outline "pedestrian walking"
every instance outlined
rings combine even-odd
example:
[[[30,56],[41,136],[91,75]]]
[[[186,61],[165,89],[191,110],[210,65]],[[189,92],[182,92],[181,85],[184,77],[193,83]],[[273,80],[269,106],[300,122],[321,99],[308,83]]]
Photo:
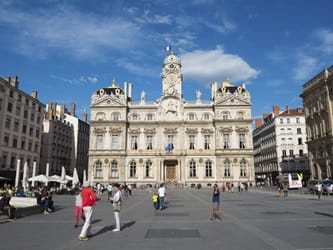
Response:
[[[277,191],[280,198],[282,199],[283,190],[283,186],[282,183],[278,183]]]
[[[165,205],[164,203],[165,199],[166,191],[164,184],[165,183],[161,183],[161,184],[158,190],[158,194],[159,204],[160,210],[161,210],[165,209]]]
[[[322,192],[322,185],[319,180],[316,185],[317,193],[318,196],[318,200],[320,200]]]
[[[113,185],[114,187],[114,195],[110,200],[113,205],[115,221],[116,221],[116,228],[115,228],[111,231],[115,232],[119,232],[121,230],[120,221],[120,213],[122,202],[122,200],[120,188],[120,184],[117,183]]]
[[[286,182],[283,186],[283,194],[284,198],[288,197],[289,186]]]
[[[75,193],[75,199],[74,216],[74,227],[78,227],[79,222],[79,218],[82,218],[83,221],[85,221],[85,218],[83,213],[82,202],[81,192],[79,188],[76,188]]]
[[[96,201],[100,200],[96,196],[94,192],[90,187],[89,182],[85,181],[83,184],[83,189],[81,193],[82,201],[82,205],[85,218],[85,222],[82,228],[81,232],[79,236],[79,240],[89,240],[91,236],[90,231],[91,224],[93,211],[93,206],[96,206]]]
[[[217,184],[214,184],[213,197],[212,196],[213,208],[211,220],[215,221],[217,217],[218,219],[221,220],[222,220],[222,210],[220,208],[220,192]]]
[[[128,191],[130,197],[132,194],[132,188],[130,183],[128,186]]]

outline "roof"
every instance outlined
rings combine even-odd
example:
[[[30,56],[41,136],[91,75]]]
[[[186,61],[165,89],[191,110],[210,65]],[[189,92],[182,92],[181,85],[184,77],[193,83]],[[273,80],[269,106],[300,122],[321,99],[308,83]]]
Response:
[[[280,113],[278,116],[305,116],[305,113],[303,108],[300,108],[296,109],[292,109],[286,110]]]

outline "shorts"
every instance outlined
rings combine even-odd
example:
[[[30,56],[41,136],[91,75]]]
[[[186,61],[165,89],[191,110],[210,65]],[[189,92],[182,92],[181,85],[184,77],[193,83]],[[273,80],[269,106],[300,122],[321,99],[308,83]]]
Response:
[[[220,203],[218,202],[213,202],[213,210],[218,210],[220,205]]]

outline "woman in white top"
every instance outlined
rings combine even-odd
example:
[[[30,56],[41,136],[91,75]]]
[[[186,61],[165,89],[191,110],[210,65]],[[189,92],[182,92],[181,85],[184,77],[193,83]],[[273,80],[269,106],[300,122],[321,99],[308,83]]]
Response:
[[[113,185],[114,195],[110,200],[113,205],[114,210],[114,214],[116,223],[116,228],[111,231],[118,232],[121,230],[120,225],[120,212],[122,200],[121,197],[120,185],[117,183]]]

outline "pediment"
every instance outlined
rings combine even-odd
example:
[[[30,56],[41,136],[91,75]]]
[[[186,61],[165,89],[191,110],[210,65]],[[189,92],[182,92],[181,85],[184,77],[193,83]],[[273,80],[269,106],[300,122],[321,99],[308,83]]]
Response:
[[[237,132],[241,132],[245,133],[249,132],[249,129],[246,127],[239,127],[237,126],[235,130]]]
[[[230,95],[232,94],[225,96],[221,97],[217,97],[217,99],[215,103],[215,105],[252,105],[250,101],[249,100],[245,100],[234,95]]]
[[[220,127],[219,131],[223,133],[231,133],[233,131],[232,127]]]
[[[140,134],[141,133],[140,128],[129,128],[128,131],[129,134]]]
[[[106,95],[108,96],[103,96],[94,98],[92,102],[92,106],[96,107],[97,106],[120,106],[124,107],[126,106],[126,102],[125,102],[124,98],[112,96],[110,96]]]

